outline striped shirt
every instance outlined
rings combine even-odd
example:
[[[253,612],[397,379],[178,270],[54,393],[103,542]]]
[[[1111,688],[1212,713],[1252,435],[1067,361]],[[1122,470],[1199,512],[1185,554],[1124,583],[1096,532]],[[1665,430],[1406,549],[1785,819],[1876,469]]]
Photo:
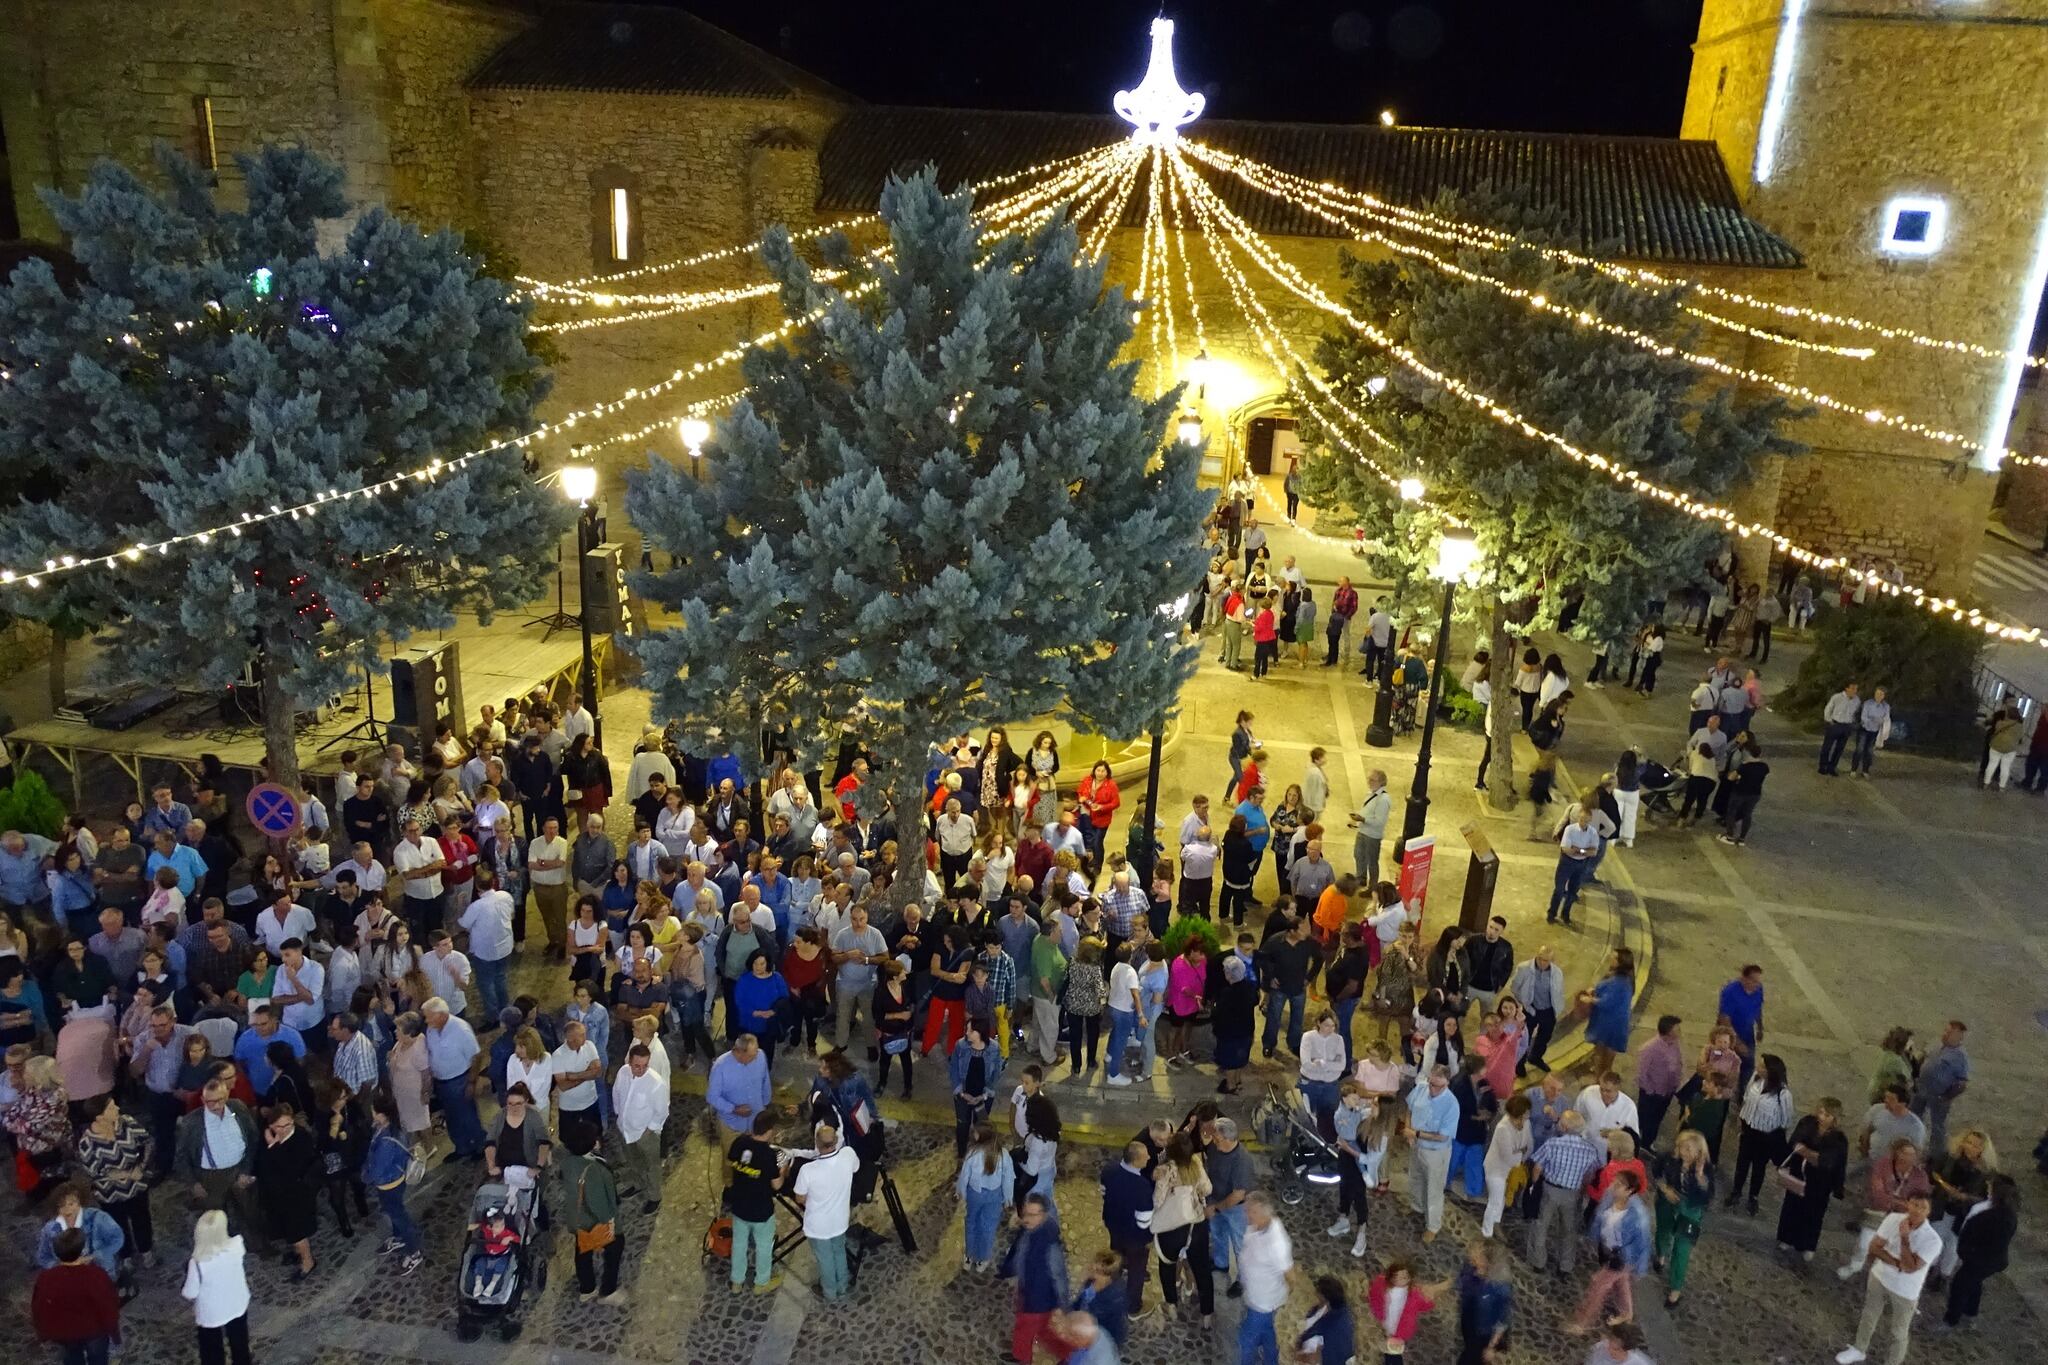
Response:
[[[1774,1093],[1765,1093],[1763,1086],[1763,1077],[1754,1077],[1746,1089],[1739,1113],[1741,1120],[1747,1127],[1764,1132],[1788,1130],[1797,1116],[1789,1086],[1783,1086]]]

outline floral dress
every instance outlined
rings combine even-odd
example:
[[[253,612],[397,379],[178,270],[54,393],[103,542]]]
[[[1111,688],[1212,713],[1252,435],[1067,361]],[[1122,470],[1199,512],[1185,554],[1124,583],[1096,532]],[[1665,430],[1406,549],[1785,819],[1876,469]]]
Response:
[[[1413,963],[1406,952],[1397,947],[1389,949],[1382,959],[1368,1006],[1374,1016],[1407,1020],[1414,1009],[1416,988]]]

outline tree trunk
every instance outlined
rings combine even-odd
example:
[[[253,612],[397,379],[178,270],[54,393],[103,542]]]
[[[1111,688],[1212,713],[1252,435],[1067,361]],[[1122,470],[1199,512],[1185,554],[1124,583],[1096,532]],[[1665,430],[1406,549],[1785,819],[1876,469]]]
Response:
[[[294,729],[295,702],[272,668],[266,667],[261,691],[268,780],[295,791],[301,790],[299,766]]]
[[[1513,686],[1516,675],[1514,636],[1505,606],[1497,601],[1490,604],[1490,684],[1494,698],[1488,728],[1492,749],[1487,782],[1489,803],[1497,809],[1510,810],[1517,804],[1515,755],[1511,740],[1520,730],[1519,700]]]
[[[881,783],[891,805],[890,818],[896,832],[898,850],[895,877],[888,891],[886,904],[898,916],[911,901],[921,899],[925,887],[926,865],[924,766],[927,749],[921,744],[913,751],[907,750],[884,759],[879,752],[875,755],[878,760],[873,776]]]
[[[52,627],[48,661],[48,698],[53,715],[66,705],[68,688],[68,651],[71,638],[60,628]]]

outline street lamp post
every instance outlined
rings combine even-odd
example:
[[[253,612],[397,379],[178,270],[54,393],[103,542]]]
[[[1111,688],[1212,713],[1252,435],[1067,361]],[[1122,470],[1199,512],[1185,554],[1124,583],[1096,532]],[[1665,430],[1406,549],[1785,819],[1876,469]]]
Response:
[[[1406,803],[1402,839],[1397,846],[1397,858],[1410,840],[1422,835],[1430,802],[1428,788],[1434,733],[1447,659],[1455,587],[1477,564],[1481,555],[1477,542],[1470,531],[1452,528],[1443,533],[1432,575],[1442,580],[1444,586],[1441,616],[1423,729],[1412,788]]]
[[[586,581],[584,570],[587,554],[598,545],[596,495],[598,475],[594,465],[578,464],[563,467],[560,481],[563,494],[578,505],[577,542],[580,585]],[[594,743],[602,747],[602,730],[598,677],[595,665],[591,621],[591,603],[579,600],[579,618],[582,642],[581,692],[591,716]]]
[[[691,459],[692,478],[702,482],[704,478],[702,459],[703,449],[711,434],[711,425],[700,417],[685,417],[679,423],[679,434]]]

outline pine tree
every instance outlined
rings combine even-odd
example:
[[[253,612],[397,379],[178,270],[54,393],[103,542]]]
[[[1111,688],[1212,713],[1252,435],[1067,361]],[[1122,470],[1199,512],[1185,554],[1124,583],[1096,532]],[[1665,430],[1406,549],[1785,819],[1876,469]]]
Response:
[[[88,277],[69,289],[39,260],[18,267],[0,297],[0,455],[24,481],[43,475],[56,491],[0,509],[0,560],[17,565],[121,553],[118,569],[93,568],[9,589],[6,605],[25,616],[110,623],[104,657],[119,676],[215,688],[261,665],[267,757],[274,781],[297,783],[292,717],[377,664],[380,643],[452,624],[457,609],[489,613],[533,598],[552,569],[542,548],[566,526],[567,508],[534,488],[518,449],[509,447],[372,494],[362,490],[527,428],[548,379],[525,345],[526,310],[445,232],[428,235],[374,207],[350,221],[339,169],[301,150],[268,148],[241,159],[248,209],[220,208],[200,171],[175,153],[160,153],[161,193],[112,162],[97,166],[77,198],[44,195]],[[164,541],[328,494],[338,495],[307,517],[282,517],[158,550]]]
[[[1425,579],[1445,520],[1471,527],[1486,557],[1476,590],[1459,596],[1490,638],[1493,758],[1490,786],[1499,804],[1512,804],[1515,778],[1510,740],[1520,724],[1511,689],[1518,633],[1554,626],[1575,602],[1572,636],[1623,649],[1653,600],[1694,577],[1727,539],[1726,531],[1630,490],[1497,422],[1472,405],[1418,378],[1350,327],[1339,325],[1318,342],[1316,360],[1325,378],[1391,445],[1382,449],[1347,424],[1328,432],[1311,415],[1304,425],[1313,454],[1301,473],[1305,498],[1375,530],[1386,547],[1374,563],[1415,611],[1437,591]],[[1796,413],[1776,397],[1754,399],[1684,361],[1530,308],[1485,286],[1398,256],[1388,260],[1345,259],[1346,303],[1443,373],[1474,384],[1537,425],[1695,496],[1717,501],[1745,480],[1758,456],[1801,451],[1780,429]],[[1434,208],[1445,216],[1488,221],[1519,236],[1522,244],[1505,252],[1461,251],[1459,264],[1658,338],[1699,349],[1676,290],[1658,295],[1631,290],[1596,272],[1547,260],[1529,244],[1577,243],[1558,216],[1495,197],[1463,200],[1446,195]],[[1409,505],[1334,439],[1338,434],[1394,472],[1422,479],[1429,504]]]
[[[1194,589],[1203,571],[1198,532],[1212,495],[1197,488],[1199,450],[1165,439],[1179,391],[1147,401],[1134,395],[1135,364],[1118,358],[1132,333],[1129,301],[1104,285],[1102,263],[1080,259],[1072,226],[1054,220],[1022,236],[984,237],[966,194],[942,195],[930,170],[887,186],[880,201],[893,256],[855,260],[842,240],[827,245],[828,261],[854,271],[838,288],[820,285],[780,231],[770,235],[764,253],[790,317],[823,310],[820,322],[745,360],[746,393],[706,446],[706,485],[657,455],[629,480],[629,514],[652,544],[678,557],[675,569],[641,576],[641,590],[682,620],[635,645],[654,687],[656,717],[738,736],[781,731],[806,758],[828,758],[849,737],[875,755],[864,807],[886,796],[903,832],[902,867],[919,866],[923,780],[930,744],[960,732],[1055,712],[1112,738],[1137,735],[1170,709],[1197,651],[1164,625],[1159,608]],[[921,877],[898,877],[898,900],[918,894]]]

